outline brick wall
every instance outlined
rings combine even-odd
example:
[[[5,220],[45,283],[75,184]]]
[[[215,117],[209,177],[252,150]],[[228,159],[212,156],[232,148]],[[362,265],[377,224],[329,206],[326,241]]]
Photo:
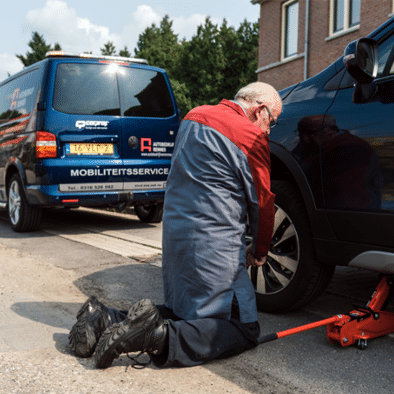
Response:
[[[258,74],[258,81],[267,83],[271,85],[278,90],[285,88],[303,80],[303,72],[304,63],[303,59],[298,59],[291,62],[278,67],[273,68],[266,71]]]
[[[314,76],[328,66],[342,55],[346,47],[350,42],[367,35],[383,23],[388,20],[388,16],[392,11],[393,0],[361,0],[360,26],[358,30],[333,38],[329,39],[329,12],[330,0],[310,0],[309,21],[309,49],[307,73],[308,77]],[[279,90],[304,80],[304,58],[302,57],[287,63],[280,63],[281,49],[281,11],[284,0],[269,0],[262,3],[260,7],[260,31],[259,54],[259,68],[279,63],[276,67],[258,73],[257,80],[270,83]],[[306,0],[299,0],[298,54],[304,53],[305,47],[305,12]]]

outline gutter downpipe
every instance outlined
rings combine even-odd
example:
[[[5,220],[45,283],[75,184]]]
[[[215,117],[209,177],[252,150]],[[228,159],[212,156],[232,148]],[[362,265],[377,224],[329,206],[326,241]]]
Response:
[[[304,79],[305,81],[308,77],[308,62],[309,42],[309,12],[310,4],[309,0],[306,0],[306,4],[305,23],[305,42],[304,47],[305,45],[304,52]]]

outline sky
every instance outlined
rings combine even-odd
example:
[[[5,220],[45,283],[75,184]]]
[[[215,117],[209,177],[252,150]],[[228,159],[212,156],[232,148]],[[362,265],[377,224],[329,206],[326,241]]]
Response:
[[[63,50],[71,52],[92,52],[100,55],[100,49],[109,41],[113,42],[118,53],[125,45],[133,56],[139,34],[154,23],[158,25],[164,16],[168,14],[173,23],[173,31],[178,35],[179,39],[190,39],[196,32],[198,25],[203,24],[208,15],[215,24],[221,25],[225,17],[230,26],[237,28],[245,19],[250,22],[256,22],[259,17],[260,6],[252,4],[250,0],[195,0],[191,1],[105,0],[13,0],[2,3],[0,27],[0,81],[22,69],[23,65],[16,55],[25,55],[29,50],[28,43],[32,37],[32,32],[36,31],[43,36],[46,43],[52,45],[59,43]]]

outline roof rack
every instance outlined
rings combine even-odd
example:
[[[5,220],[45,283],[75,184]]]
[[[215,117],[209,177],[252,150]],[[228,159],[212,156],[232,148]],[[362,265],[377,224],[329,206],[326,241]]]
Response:
[[[148,64],[148,61],[144,59],[133,58],[117,56],[101,55],[95,55],[87,53],[76,53],[61,51],[50,51],[46,53],[46,57],[63,57],[84,58],[99,59],[103,59],[115,62],[130,62],[137,63]]]

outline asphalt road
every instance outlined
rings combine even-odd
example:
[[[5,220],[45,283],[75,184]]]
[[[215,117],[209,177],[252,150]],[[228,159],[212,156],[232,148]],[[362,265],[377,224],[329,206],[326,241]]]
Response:
[[[45,288],[28,293],[20,286],[12,290],[0,279],[0,298],[5,306],[9,302],[11,312],[4,311],[2,316],[18,317],[37,322],[42,326],[51,326],[52,337],[45,345],[39,344],[29,349],[19,349],[11,346],[15,336],[9,338],[5,320],[0,320],[0,336],[4,334],[3,345],[0,337],[0,363],[7,365],[8,372],[21,353],[25,355],[42,354],[36,370],[51,370],[42,357],[47,352],[55,352],[56,358],[81,376],[81,391],[74,391],[75,387],[69,382],[69,389],[61,391],[49,385],[46,390],[32,392],[102,392],[93,388],[89,391],[85,373],[72,364],[74,359],[67,348],[67,333],[73,323],[74,316],[85,296],[94,294],[109,306],[125,308],[142,298],[150,298],[156,303],[162,303],[161,263],[160,252],[161,224],[143,224],[133,215],[109,214],[102,211],[57,209],[46,212],[41,230],[33,233],[17,234],[10,229],[4,212],[0,212],[0,254],[12,252],[14,259],[28,259],[52,268],[56,274],[73,278],[69,288],[74,297],[63,301],[40,303],[38,294],[45,294]],[[325,326],[268,343],[232,359],[216,361],[201,367],[163,372],[155,368],[124,374],[130,362],[126,357],[120,357],[108,371],[107,379],[115,384],[114,389],[107,388],[106,392],[117,392],[116,383],[119,379],[128,384],[130,393],[138,388],[138,392],[227,393],[249,392],[254,393],[377,393],[381,394],[394,392],[394,334],[389,335],[369,342],[366,350],[362,351],[353,346],[344,348],[327,340]],[[262,335],[272,333],[327,318],[353,309],[352,302],[366,304],[378,280],[377,273],[338,267],[332,282],[320,298],[301,310],[285,314],[259,314]],[[23,375],[20,371],[11,379],[0,371],[0,380],[8,384],[6,392],[31,392],[17,390]],[[63,377],[59,371],[56,387],[61,387]],[[148,373],[150,383],[138,383]],[[34,388],[32,377],[28,374],[25,379]],[[50,316],[58,318],[58,323],[53,323]],[[171,380],[171,391],[166,385],[167,380]],[[14,293],[27,295],[13,298]],[[82,294],[76,298],[74,290]],[[12,274],[18,280],[18,271]],[[394,311],[390,304],[388,311]],[[76,299],[80,302],[69,302]]]

